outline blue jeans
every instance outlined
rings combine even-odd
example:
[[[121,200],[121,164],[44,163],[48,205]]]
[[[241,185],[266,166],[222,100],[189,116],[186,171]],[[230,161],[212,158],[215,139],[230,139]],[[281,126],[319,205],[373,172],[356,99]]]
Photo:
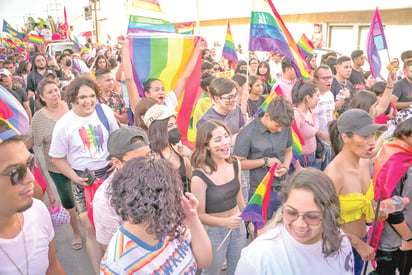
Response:
[[[325,157],[323,161],[320,159],[315,159],[314,167],[322,171],[324,171],[327,165],[331,162],[332,158],[332,152],[331,145],[324,143],[324,144],[326,147],[327,148],[325,153]]]
[[[269,203],[267,213],[267,221],[269,221],[271,219],[273,215],[280,205],[282,201],[282,199],[279,192],[276,192],[271,190]],[[252,197],[257,187],[250,186],[249,193],[249,199]]]
[[[220,273],[224,260],[227,259],[227,274],[229,275],[234,274],[238,261],[240,258],[241,250],[245,247],[247,243],[246,234],[246,228],[243,222],[239,227],[231,231],[230,235],[223,243],[223,244],[219,250],[217,250],[218,245],[219,246],[230,230],[229,228],[225,227],[215,227],[203,225],[208,235],[212,245],[213,255],[212,262],[208,269],[203,269],[201,274],[206,275],[215,275]]]
[[[315,167],[315,163],[316,159],[315,157],[315,153],[311,153],[313,154],[304,155],[300,155],[298,158],[299,162],[300,163],[302,167]]]
[[[358,252],[353,248],[352,247],[354,258],[354,274],[356,275],[360,275],[362,272],[364,266],[364,262]],[[367,242],[368,236],[368,234],[365,235],[365,236],[361,238],[362,241]]]

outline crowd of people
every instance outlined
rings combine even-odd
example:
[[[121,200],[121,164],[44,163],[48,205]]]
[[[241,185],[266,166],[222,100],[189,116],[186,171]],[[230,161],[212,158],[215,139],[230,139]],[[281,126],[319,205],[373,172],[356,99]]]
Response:
[[[373,274],[409,274],[412,266],[412,206],[407,204],[403,210],[389,214],[375,207],[378,199],[385,200],[395,195],[412,198],[409,186],[412,162],[412,50],[401,54],[402,66],[396,58],[388,65],[387,80],[378,80],[362,69],[365,59],[363,51],[356,50],[349,56],[327,53],[320,64],[311,56],[306,57],[313,70],[310,79],[298,79],[294,64],[280,53],[267,53],[263,59],[250,52],[248,57],[234,65],[224,61],[203,42],[197,44],[182,74],[171,91],[166,91],[161,79],[147,79],[144,83],[144,97],[140,96],[135,86],[128,39],[120,36],[117,45],[93,49],[85,47],[78,54],[68,49],[50,56],[40,52],[22,53],[6,52],[0,62],[0,85],[16,102],[31,124],[27,134],[21,133],[16,125],[10,124],[5,113],[0,118],[0,274],[66,274],[53,248],[54,229],[43,201],[45,192],[51,205],[60,201],[69,214],[73,237],[70,245],[73,250],[86,249],[94,274],[219,274],[223,268],[227,274],[360,274],[366,262],[373,260],[377,263]],[[176,120],[179,114],[175,111],[200,54],[202,59],[200,86],[203,92],[193,107],[191,126],[195,131],[194,144],[184,144]],[[266,226],[257,232],[253,223],[242,219],[241,213],[272,166],[277,166],[270,187]],[[90,185],[99,184],[92,203],[86,200]],[[278,93],[264,109],[260,108],[271,93]],[[220,77],[221,71],[233,71],[230,77]],[[377,234],[372,237],[372,222],[377,223]],[[51,185],[56,186],[58,198],[52,193]],[[84,226],[85,240],[81,235],[80,222]],[[296,141],[295,135],[300,135],[302,142]],[[301,142],[300,150],[293,149]],[[45,159],[44,166],[37,159]]]

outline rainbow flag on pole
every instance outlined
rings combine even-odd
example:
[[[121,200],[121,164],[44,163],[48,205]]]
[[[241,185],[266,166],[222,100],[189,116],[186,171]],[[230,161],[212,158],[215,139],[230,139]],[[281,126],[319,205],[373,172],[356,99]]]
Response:
[[[49,17],[47,20],[47,24],[50,29],[52,33],[52,34],[56,33],[56,26],[54,21],[52,17]]]
[[[302,78],[305,80],[310,78],[310,68],[308,64],[279,14],[275,8],[271,0],[255,0],[255,7],[251,14],[249,50],[254,51],[261,51],[278,52],[289,58],[297,74],[298,78]]]
[[[314,47],[312,43],[308,37],[304,34],[303,33],[297,44],[301,52],[305,57],[307,56],[311,56],[313,55],[313,51]]]
[[[177,29],[179,34],[192,35],[194,30],[194,26],[195,22],[189,22],[187,23],[179,24]]]
[[[275,163],[270,169],[259,184],[254,193],[250,199],[244,210],[242,211],[241,216],[244,221],[250,221],[254,222],[255,226],[255,233],[259,229],[263,227],[267,221],[267,212],[270,198],[271,188],[272,180],[273,182],[274,173],[276,169],[277,163]]]
[[[222,56],[231,61],[235,63],[236,63],[238,62],[238,58],[234,42],[230,29],[230,25],[228,21],[226,37],[225,42],[223,49]]]
[[[43,40],[44,39],[40,36],[33,34],[29,34],[28,41],[29,43],[39,46],[42,44]]]

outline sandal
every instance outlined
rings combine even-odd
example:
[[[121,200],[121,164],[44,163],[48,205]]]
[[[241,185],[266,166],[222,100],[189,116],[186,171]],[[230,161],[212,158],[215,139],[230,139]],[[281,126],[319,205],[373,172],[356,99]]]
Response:
[[[82,239],[81,238],[79,239],[73,239],[72,244],[72,249],[77,250],[78,250],[82,249],[83,245],[82,243]]]

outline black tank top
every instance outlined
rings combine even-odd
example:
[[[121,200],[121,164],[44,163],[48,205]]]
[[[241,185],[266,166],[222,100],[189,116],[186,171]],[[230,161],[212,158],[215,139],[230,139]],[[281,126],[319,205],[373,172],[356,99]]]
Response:
[[[203,180],[207,184],[206,195],[206,203],[205,207],[206,213],[218,213],[223,212],[229,210],[233,208],[237,205],[237,196],[240,189],[240,183],[238,177],[239,169],[237,160],[235,160],[233,164],[234,170],[234,178],[230,181],[222,185],[216,185],[201,171],[197,169],[193,171],[193,176],[197,176]]]

